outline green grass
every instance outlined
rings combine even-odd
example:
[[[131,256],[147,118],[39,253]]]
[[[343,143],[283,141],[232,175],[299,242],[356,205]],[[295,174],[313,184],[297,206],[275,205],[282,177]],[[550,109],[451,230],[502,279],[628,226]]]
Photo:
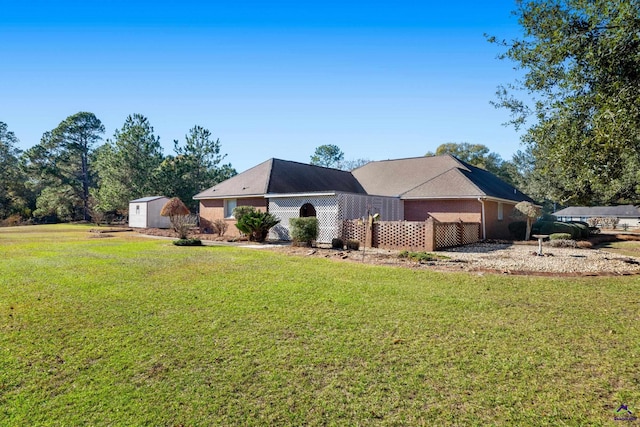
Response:
[[[0,229],[0,425],[147,425],[151,426],[268,425],[614,425],[614,410],[624,402],[636,415],[640,410],[640,285],[634,277],[560,279],[436,273],[397,268],[344,263],[231,247],[176,247],[169,241],[116,234],[108,238],[92,238],[83,226],[39,226]]]
[[[599,249],[601,249],[622,255],[636,257],[640,257],[640,241],[633,241],[630,240],[626,241],[607,242],[598,246]]]

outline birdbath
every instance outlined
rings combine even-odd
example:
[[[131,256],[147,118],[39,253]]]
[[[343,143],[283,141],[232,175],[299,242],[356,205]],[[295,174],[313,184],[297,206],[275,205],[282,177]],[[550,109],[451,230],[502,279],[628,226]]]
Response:
[[[533,235],[533,237],[538,239],[538,249],[537,256],[543,256],[542,249],[542,241],[550,236],[548,235],[536,234],[538,235]]]

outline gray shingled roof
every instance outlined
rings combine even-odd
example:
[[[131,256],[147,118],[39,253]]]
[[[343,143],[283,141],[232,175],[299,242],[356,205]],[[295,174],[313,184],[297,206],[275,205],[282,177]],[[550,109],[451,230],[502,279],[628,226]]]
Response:
[[[362,194],[367,193],[350,172],[279,159],[271,159],[258,165],[196,195],[193,199],[200,199],[234,197],[248,197],[268,194],[334,192],[344,192]]]
[[[470,165],[450,155],[441,156],[421,157],[371,162],[351,172],[277,159],[271,159],[258,165],[196,195],[193,199],[250,197],[271,194],[312,193],[319,192],[343,192],[381,196],[400,197],[405,199],[489,197],[506,200],[534,202],[529,197],[485,170]]]
[[[554,216],[563,217],[608,217],[631,218],[636,218],[640,217],[640,210],[633,205],[620,205],[618,206],[598,206],[588,207],[582,206],[568,207],[560,210],[553,213]]]
[[[450,155],[444,155],[371,162],[357,169],[352,172],[369,194],[400,197],[406,199],[435,198],[487,197],[517,201],[527,201],[534,202],[531,198],[487,171],[468,164]]]

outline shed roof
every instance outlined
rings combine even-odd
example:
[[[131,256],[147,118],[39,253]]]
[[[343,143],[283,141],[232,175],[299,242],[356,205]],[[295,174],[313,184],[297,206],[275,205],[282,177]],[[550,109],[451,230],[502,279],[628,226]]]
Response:
[[[280,193],[307,193],[332,191],[366,194],[365,190],[350,172],[296,162],[272,158],[227,180],[220,183],[194,196],[194,199],[201,199],[260,196],[267,194]]]
[[[580,206],[568,207],[560,210],[553,213],[553,215],[563,217],[611,217],[634,218],[640,218],[640,209],[632,205],[619,205],[617,206],[591,206],[593,207]]]
[[[140,198],[138,199],[132,200],[128,203],[143,203],[153,201],[158,199],[167,198],[166,196],[149,196],[147,197]]]

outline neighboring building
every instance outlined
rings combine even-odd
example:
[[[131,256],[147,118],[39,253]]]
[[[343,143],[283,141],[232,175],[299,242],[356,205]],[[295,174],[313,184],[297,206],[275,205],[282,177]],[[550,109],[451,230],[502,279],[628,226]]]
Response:
[[[274,214],[282,222],[270,232],[270,238],[289,239],[289,218],[304,216],[317,216],[320,228],[318,242],[327,243],[340,235],[342,220],[365,217],[369,213],[379,213],[382,221],[406,220],[411,221],[423,221],[430,217],[443,222],[460,221],[481,223],[482,238],[509,238],[509,216],[515,204],[521,201],[533,201],[527,196],[483,169],[472,166],[449,155],[371,162],[351,172],[276,159],[271,159],[194,196],[200,203],[201,227],[206,228],[213,221],[220,219],[236,224],[231,213],[236,206],[249,205]],[[229,234],[238,232],[234,226],[229,226]]]
[[[570,207],[554,212],[553,215],[557,217],[559,221],[586,221],[591,218],[603,217],[601,218],[612,217],[620,219],[618,225],[622,225],[626,224],[632,227],[640,226],[640,209],[632,205],[621,205],[617,206],[596,206],[590,207],[580,206]]]
[[[169,200],[169,198],[162,196],[152,196],[129,201],[129,227],[136,228],[171,228],[170,218],[159,215],[162,208]]]

